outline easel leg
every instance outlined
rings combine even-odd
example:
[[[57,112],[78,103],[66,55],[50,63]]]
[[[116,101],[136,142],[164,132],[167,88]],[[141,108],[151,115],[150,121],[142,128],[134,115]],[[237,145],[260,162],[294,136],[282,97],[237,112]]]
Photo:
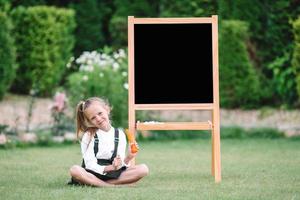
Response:
[[[213,158],[214,170],[215,182],[217,183],[221,181],[221,167],[220,150],[220,131],[219,127],[215,127],[213,130],[213,154],[214,160]]]
[[[212,176],[215,176],[215,170],[214,172],[215,168],[215,165],[214,160],[215,162],[215,157],[214,148],[215,150],[214,143],[214,132],[215,131],[211,130],[211,138],[212,148],[211,163],[211,172]]]

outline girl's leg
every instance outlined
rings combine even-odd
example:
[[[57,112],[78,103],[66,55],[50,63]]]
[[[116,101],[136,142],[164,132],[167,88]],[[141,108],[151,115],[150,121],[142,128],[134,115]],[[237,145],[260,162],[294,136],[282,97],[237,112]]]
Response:
[[[131,166],[129,167],[123,172],[122,173],[118,179],[113,179],[106,181],[107,183],[114,184],[128,184],[137,182],[139,180],[144,177],[148,175],[149,171],[148,166],[144,164],[140,164],[140,165]]]
[[[75,165],[70,168],[70,174],[73,178],[81,183],[85,184],[99,187],[108,186],[113,186],[115,185],[106,182],[99,179],[94,175],[88,172],[83,168],[81,166]]]

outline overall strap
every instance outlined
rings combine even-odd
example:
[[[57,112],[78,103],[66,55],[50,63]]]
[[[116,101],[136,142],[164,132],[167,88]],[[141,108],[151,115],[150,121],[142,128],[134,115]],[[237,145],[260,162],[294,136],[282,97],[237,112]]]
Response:
[[[94,138],[94,150],[95,158],[98,152],[98,146],[99,140],[97,134],[98,133],[95,133]]]
[[[118,147],[119,141],[119,131],[116,127],[115,129],[115,133],[114,144],[114,151],[110,160],[113,161],[117,154]]]

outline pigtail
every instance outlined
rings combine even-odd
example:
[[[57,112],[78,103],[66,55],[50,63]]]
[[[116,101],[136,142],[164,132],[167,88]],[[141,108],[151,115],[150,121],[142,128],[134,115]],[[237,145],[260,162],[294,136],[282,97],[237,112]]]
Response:
[[[85,108],[85,103],[84,101],[80,101],[77,105],[76,110],[76,135],[79,140],[80,137],[82,132],[83,132],[88,128],[85,125],[85,119],[84,112],[83,112]]]

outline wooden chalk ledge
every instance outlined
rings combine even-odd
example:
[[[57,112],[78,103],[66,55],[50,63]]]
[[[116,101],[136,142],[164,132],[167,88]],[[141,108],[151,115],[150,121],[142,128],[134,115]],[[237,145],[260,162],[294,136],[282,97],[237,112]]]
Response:
[[[205,122],[137,122],[136,125],[136,129],[139,130],[211,130],[212,128],[212,123],[209,121]]]

